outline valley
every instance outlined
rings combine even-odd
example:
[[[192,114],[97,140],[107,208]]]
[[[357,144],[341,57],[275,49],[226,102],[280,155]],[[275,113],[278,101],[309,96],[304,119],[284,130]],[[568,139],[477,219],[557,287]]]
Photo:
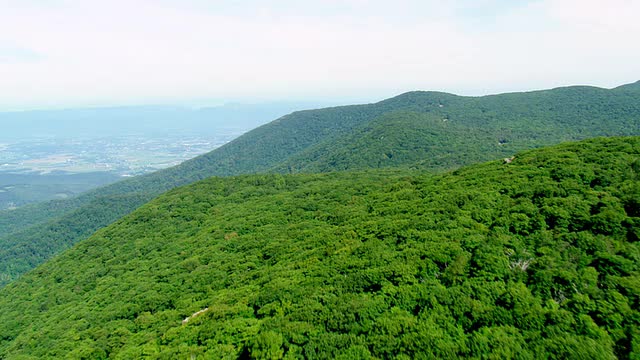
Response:
[[[72,139],[54,138],[31,139],[18,142],[4,143],[0,152],[0,210],[13,209],[27,204],[50,200],[66,199],[97,187],[106,185],[125,178],[148,173],[176,165],[184,161],[217,148],[241,134],[241,130],[231,131],[227,130],[213,136],[204,137],[168,135],[163,137],[148,137],[141,135],[135,136],[104,138],[78,138]]]
[[[196,109],[177,106],[130,106],[57,110],[43,110],[0,112],[0,210],[12,210],[24,205],[46,201],[67,199],[89,190],[123,179],[170,167],[217,148],[253,128],[300,107],[317,105],[313,103],[278,102],[258,104],[241,104],[233,103]]]
[[[179,164],[181,162],[212,150],[242,134],[242,129],[223,132],[216,135],[201,137],[168,134],[164,136],[152,137],[141,135],[101,138],[75,138],[71,139],[57,138],[29,139],[21,142],[5,143],[0,154],[0,171],[4,173],[29,174],[105,172],[126,177],[142,174]]]

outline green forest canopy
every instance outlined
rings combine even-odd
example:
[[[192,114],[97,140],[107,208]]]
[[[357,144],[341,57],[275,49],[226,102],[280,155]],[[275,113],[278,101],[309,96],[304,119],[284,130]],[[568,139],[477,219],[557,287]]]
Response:
[[[0,358],[190,358],[307,358],[311,359],[396,358],[551,358],[628,359],[640,357],[640,137],[596,139],[518,153],[510,163],[499,160],[438,175],[399,169],[305,175],[258,175],[209,179],[168,192],[0,290]]]

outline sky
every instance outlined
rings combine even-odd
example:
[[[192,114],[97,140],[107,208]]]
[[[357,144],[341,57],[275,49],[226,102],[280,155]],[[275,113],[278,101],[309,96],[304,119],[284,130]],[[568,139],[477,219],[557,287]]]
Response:
[[[578,84],[611,87],[640,80],[640,20],[640,0],[470,0],[448,1],[422,0],[271,0],[222,1],[218,0],[0,0],[0,110],[13,110],[142,104],[204,104],[231,101],[252,102],[313,100],[317,101],[360,102],[375,101],[411,90],[439,90],[465,95],[477,95],[548,88]]]

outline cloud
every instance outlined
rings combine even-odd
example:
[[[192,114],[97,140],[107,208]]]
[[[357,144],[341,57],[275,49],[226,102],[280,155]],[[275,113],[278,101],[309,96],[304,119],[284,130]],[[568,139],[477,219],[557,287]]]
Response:
[[[598,0],[547,0],[544,4],[549,16],[560,23],[576,28],[589,29],[596,31],[631,31],[635,32],[640,30],[640,22],[637,21],[637,16],[640,12],[640,2],[633,0],[611,0],[604,3]]]
[[[29,63],[43,60],[45,58],[37,52],[30,49],[18,47],[13,45],[0,43],[0,63],[6,64],[15,63]]]
[[[20,49],[37,49],[38,61],[5,61],[0,68],[0,98],[6,103],[66,103],[167,101],[208,97],[224,99],[326,97],[348,96],[376,98],[414,89],[443,90],[474,94],[581,83],[609,86],[634,81],[640,69],[640,50],[631,44],[640,36],[640,30],[633,16],[640,11],[633,1],[611,0],[605,8],[600,1],[582,0],[503,1],[499,0],[441,2],[432,0],[414,1],[349,0],[301,1],[286,0],[233,2],[229,1],[117,0],[108,1],[48,1],[46,6],[31,1],[19,6],[4,6],[0,18],[0,43],[20,44]]]

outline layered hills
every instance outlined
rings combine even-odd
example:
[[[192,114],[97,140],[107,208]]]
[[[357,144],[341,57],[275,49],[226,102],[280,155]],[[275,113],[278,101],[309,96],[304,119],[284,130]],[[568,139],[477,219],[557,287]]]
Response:
[[[295,112],[249,132],[220,148],[175,167],[101,188],[74,199],[30,206],[9,212],[0,212],[0,285],[5,284],[43,261],[124,215],[166,190],[212,176],[227,176],[263,172],[295,173],[394,167],[416,168],[438,172],[477,162],[510,156],[517,151],[568,141],[600,136],[640,134],[640,90],[635,84],[609,90],[591,87],[572,87],[549,90],[478,97],[466,97],[436,92],[411,92],[373,104],[348,106]],[[103,202],[116,204],[113,208],[101,206]]]
[[[586,358],[595,359],[636,358],[640,352],[640,137],[600,138],[521,152],[506,161],[501,159],[436,175],[424,170],[384,169],[316,174],[264,174],[208,179],[169,191],[30,272],[0,290],[0,358],[245,358],[373,359],[378,358]]]

